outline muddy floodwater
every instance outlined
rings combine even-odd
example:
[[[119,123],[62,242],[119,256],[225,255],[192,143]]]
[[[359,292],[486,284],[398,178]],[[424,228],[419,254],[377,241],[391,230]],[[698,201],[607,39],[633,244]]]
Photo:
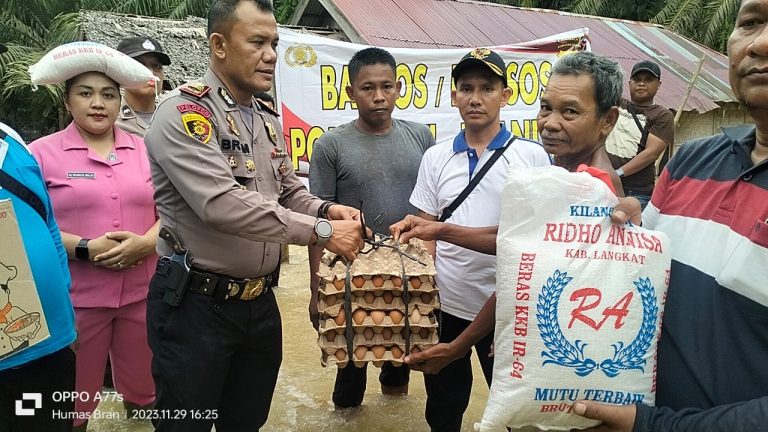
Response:
[[[340,411],[334,410],[331,397],[336,367],[323,368],[320,363],[320,351],[316,342],[317,335],[308,320],[307,307],[309,295],[308,282],[308,265],[306,248],[290,246],[290,262],[283,265],[279,287],[275,291],[280,308],[283,322],[283,360],[269,418],[262,431],[350,432],[379,431],[429,431],[423,415],[426,397],[422,373],[411,372],[410,393],[406,396],[385,396],[381,394],[378,379],[379,368],[369,367],[367,390],[362,408]],[[106,398],[98,407],[102,418],[91,420],[88,430],[98,432],[148,432],[153,430],[150,423],[126,419],[121,403],[111,402]],[[488,393],[479,365],[473,356],[474,383],[471,401],[464,418],[462,431],[474,431],[474,423],[480,421]]]

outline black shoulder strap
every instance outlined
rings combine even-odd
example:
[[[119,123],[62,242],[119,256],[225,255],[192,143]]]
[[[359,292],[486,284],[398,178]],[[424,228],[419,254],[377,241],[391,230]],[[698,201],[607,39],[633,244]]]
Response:
[[[648,136],[648,128],[643,126],[638,118],[636,110],[632,107],[631,103],[627,105],[628,110],[632,115],[635,122],[637,126],[641,132],[641,138],[640,142],[638,146],[638,153],[645,149]],[[647,116],[646,121],[647,123]]]
[[[474,176],[464,190],[459,194],[455,200],[442,211],[439,221],[443,222],[450,218],[455,210],[459,207],[475,188],[485,175],[495,163],[503,154],[504,151],[512,145],[516,138],[514,135],[506,144],[506,145],[497,150],[483,166],[479,172]]]
[[[6,189],[24,201],[38,213],[43,219],[47,221],[47,213],[44,205],[42,201],[34,192],[1,169],[0,166],[0,186]],[[4,131],[0,130],[0,139],[4,140],[11,145],[17,141],[6,134]]]

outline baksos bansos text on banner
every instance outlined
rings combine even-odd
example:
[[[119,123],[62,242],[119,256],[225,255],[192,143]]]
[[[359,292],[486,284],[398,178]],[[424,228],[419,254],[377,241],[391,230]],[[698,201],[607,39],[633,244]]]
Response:
[[[297,32],[280,28],[281,47],[276,74],[278,108],[282,116],[284,132],[295,170],[306,173],[314,142],[325,132],[332,128],[357,118],[356,108],[346,93],[345,88],[349,83],[349,71],[347,63],[354,54],[365,46]],[[425,49],[387,48],[397,60],[396,77],[403,85],[393,116],[420,122],[429,126],[438,143],[452,138],[463,128],[460,115],[451,101],[451,91],[455,89],[450,74],[453,66],[469,49]],[[572,52],[590,49],[585,28],[526,43],[493,47],[505,60],[508,80],[512,93],[506,107],[502,109],[501,118],[507,128],[517,135],[538,140],[536,117],[539,107],[539,97],[547,84],[551,68],[560,56]]]

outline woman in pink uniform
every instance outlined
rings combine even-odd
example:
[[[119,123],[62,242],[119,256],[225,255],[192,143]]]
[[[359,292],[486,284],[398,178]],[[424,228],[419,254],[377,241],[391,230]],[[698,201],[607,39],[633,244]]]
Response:
[[[154,398],[154,386],[150,370],[151,354],[147,342],[145,303],[149,282],[156,265],[155,247],[159,226],[154,204],[148,159],[142,138],[124,132],[115,126],[120,107],[119,84],[102,72],[85,72],[65,82],[65,104],[73,119],[67,128],[33,142],[30,147],[39,163],[49,191],[69,259],[72,281],[71,296],[75,310],[78,333],[76,391],[89,393],[88,401],[76,399],[76,410],[81,413],[92,413],[98,404],[95,395],[101,391],[105,365],[109,355],[116,391],[122,395],[128,411],[152,405]],[[87,422],[75,420],[76,430],[85,430]]]

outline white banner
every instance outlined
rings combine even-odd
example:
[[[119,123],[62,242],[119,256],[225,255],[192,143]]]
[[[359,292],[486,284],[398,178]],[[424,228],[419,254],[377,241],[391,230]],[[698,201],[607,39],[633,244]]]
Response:
[[[283,119],[283,130],[294,167],[300,173],[306,174],[314,142],[327,130],[357,118],[356,108],[344,90],[349,83],[348,62],[354,54],[365,46],[280,28],[280,50],[276,73],[277,105]],[[462,128],[462,120],[457,109],[451,103],[452,82],[450,73],[455,64],[472,49],[430,49],[386,48],[397,61],[397,79],[403,83],[393,116],[423,123],[429,126],[438,143],[452,139]],[[589,49],[588,29],[583,28],[527,43],[489,47],[500,54],[507,64],[506,71],[512,94],[506,107],[502,109],[501,119],[515,135],[538,140],[536,118],[539,108],[539,98],[549,79],[549,71],[558,58],[566,53]]]

